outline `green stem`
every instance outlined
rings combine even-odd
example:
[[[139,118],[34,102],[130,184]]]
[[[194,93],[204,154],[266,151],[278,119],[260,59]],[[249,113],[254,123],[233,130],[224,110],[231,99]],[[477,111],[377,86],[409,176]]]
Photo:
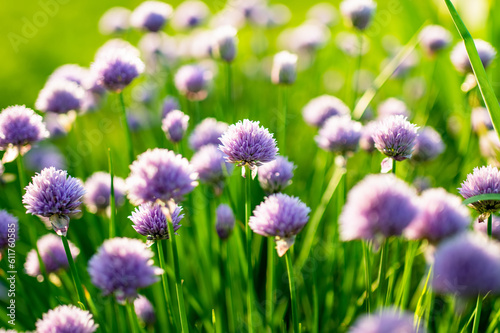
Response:
[[[372,294],[371,287],[371,271],[370,254],[369,245],[368,243],[367,245],[365,241],[362,241],[363,252],[364,256],[365,276],[365,283],[367,296],[366,297],[366,301],[367,313],[371,313],[371,299],[372,297],[371,292]]]
[[[127,146],[129,158],[129,164],[130,162],[131,164],[135,157],[133,149],[132,137],[130,128],[128,123],[124,99],[123,92],[119,92],[119,98],[121,106],[122,118],[122,122],[125,132]]]
[[[130,328],[132,333],[138,333],[137,326],[137,318],[135,313],[134,312],[134,307],[132,302],[127,302],[126,306],[127,314],[129,321]]]
[[[229,255],[230,255],[228,240],[222,242],[222,251],[225,270],[226,299],[228,311],[228,323],[230,332],[234,332],[236,328],[235,313],[233,298],[234,297],[232,284],[231,267],[230,259]]]
[[[85,305],[83,302],[85,301],[85,297],[80,278],[77,271],[69,246],[68,241],[66,236],[61,236],[61,237],[65,251],[68,261],[70,268],[71,273],[75,287],[77,291],[78,299],[78,305],[84,310],[86,309]]]
[[[112,158],[111,154],[111,150],[112,149],[108,148],[108,160],[109,164],[110,182],[110,213],[109,234],[109,238],[111,238],[115,237],[116,233],[116,204],[115,200],[114,181],[114,171]]]
[[[401,298],[400,305],[402,309],[406,309],[409,296],[410,287],[411,287],[412,268],[414,260],[416,247],[417,243],[410,241],[408,245],[403,276],[403,282],[401,285],[401,292],[400,290]]]
[[[170,237],[170,241],[172,246],[172,251],[174,263],[174,267],[176,280],[176,290],[178,301],[179,310],[181,321],[181,326],[182,332],[189,332],[189,328],[187,318],[183,293],[182,282],[180,276],[179,263],[177,246],[176,239],[171,221],[168,221],[167,224]]]
[[[291,252],[289,249],[286,253],[286,261],[287,269],[289,280],[290,293],[291,297],[292,317],[294,330],[294,333],[300,333],[299,327],[298,312],[297,302],[296,295],[295,283],[294,279],[293,266],[291,258]]]
[[[493,217],[491,213],[488,217],[487,228],[487,233],[490,238],[492,237],[492,217]]]
[[[287,92],[288,88],[287,86],[280,86],[281,94],[281,109],[282,114],[281,117],[281,121],[279,125],[279,145],[281,149],[280,150],[281,155],[286,155],[286,132],[288,104]]]
[[[383,246],[380,253],[380,264],[379,268],[378,287],[379,291],[378,296],[378,302],[379,306],[383,306],[385,304],[385,300],[387,291],[387,283],[386,279],[387,267],[387,260],[389,248],[389,240],[385,238]]]
[[[473,328],[472,332],[474,333],[478,333],[479,331],[479,325],[482,307],[482,299],[481,295],[478,295],[477,300],[475,311],[475,315],[473,324]]]
[[[246,233],[247,264],[247,296],[248,318],[248,332],[251,333],[253,332],[253,312],[252,308],[253,302],[253,290],[254,286],[253,281],[252,254],[252,237],[251,231],[249,225],[249,220],[251,213],[251,172],[250,167],[245,166],[245,217],[246,225],[245,229]]]
[[[21,195],[25,194],[24,193],[24,189],[27,185],[26,181],[25,170],[22,156],[20,152],[19,153],[17,157],[17,163],[19,179],[20,187],[21,191]]]
[[[156,244],[157,245],[158,259],[160,267],[163,271],[163,274],[161,274],[162,286],[163,292],[167,310],[167,314],[169,319],[170,324],[173,324],[171,305],[170,303],[172,300],[169,289],[168,290],[167,275],[165,268],[165,259],[163,249],[163,245],[162,247],[161,241],[157,241]],[[179,324],[176,319],[175,324],[177,328]]]
[[[266,321],[272,332],[273,328],[273,311],[274,299],[273,295],[275,286],[275,281],[274,277],[275,273],[275,242],[271,238],[267,238],[267,256],[268,260],[267,265],[267,273],[266,296]]]
[[[392,174],[396,175],[396,165],[397,163],[395,159],[393,159],[392,162],[393,163],[392,168]]]

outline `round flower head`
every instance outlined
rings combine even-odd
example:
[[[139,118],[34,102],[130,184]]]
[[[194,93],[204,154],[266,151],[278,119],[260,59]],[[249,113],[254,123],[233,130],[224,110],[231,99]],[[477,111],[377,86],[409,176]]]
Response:
[[[370,315],[366,314],[360,316],[349,330],[348,333],[415,333],[420,332],[425,333],[425,329],[421,328],[415,327],[413,314],[405,312],[401,312],[394,308],[385,308],[375,314]]]
[[[434,56],[440,51],[448,47],[452,40],[450,32],[441,26],[437,25],[429,25],[424,28],[420,33],[420,45],[429,56]]]
[[[172,199],[176,201],[181,200],[183,196],[192,191],[197,185],[197,175],[194,171],[188,160],[166,149],[156,148],[152,150],[148,150],[137,157],[130,167],[131,171],[129,176],[126,180],[128,191],[128,198],[133,204],[137,205],[158,200],[163,202],[167,202]]]
[[[488,111],[485,107],[474,107],[471,112],[471,125],[474,132],[478,134],[482,134],[488,131],[493,129],[493,125]]]
[[[153,32],[157,32],[161,30],[167,22],[172,14],[173,10],[170,5],[160,1],[144,1],[133,11],[130,17],[130,21],[132,26],[136,28]]]
[[[131,13],[129,9],[122,7],[112,7],[103,14],[99,21],[99,30],[102,34],[106,35],[117,34],[123,33],[129,29],[129,20]]]
[[[109,40],[102,45],[97,51],[94,58],[97,59],[110,52],[112,52],[118,49],[126,49],[119,52],[128,53],[135,56],[139,58],[140,54],[138,49],[130,44],[130,43],[122,39],[118,38],[114,38]],[[96,77],[95,73],[93,72],[91,66],[91,74]]]
[[[433,243],[437,243],[443,239],[464,231],[467,229],[471,221],[469,213],[466,207],[462,205],[460,198],[454,195],[448,193],[442,188],[425,190],[418,201],[419,213],[405,231],[405,235],[411,239],[426,239]]]
[[[259,126],[259,121],[251,121],[245,118],[244,120],[230,126],[227,130],[220,138],[221,145],[219,145],[219,149],[225,154],[226,161],[233,163],[237,163],[238,166],[247,166],[254,170],[259,166],[263,164],[274,160],[278,151],[275,140],[268,130]]]
[[[42,117],[38,115],[32,110],[24,106],[17,105],[4,108],[0,114],[0,150],[5,150],[11,147],[16,147],[19,151],[24,146],[40,141],[49,136],[49,134],[42,120]]]
[[[500,217],[496,215],[492,215],[492,237],[499,241],[500,241]],[[488,224],[485,222],[481,222],[479,223],[474,223],[474,230],[487,234],[487,230]]]
[[[170,237],[168,231],[167,218],[163,212],[162,207],[158,204],[146,203],[138,207],[132,214],[129,218],[134,224],[132,227],[140,234],[147,237],[147,245],[153,244],[156,240],[169,239]],[[180,223],[185,214],[181,214],[182,207],[176,205],[169,217],[170,222],[172,223],[174,232],[175,232],[181,227]]]
[[[231,26],[221,26],[216,29],[213,33],[213,52],[215,56],[229,63],[233,61],[236,55],[237,51],[236,47],[237,43],[237,39],[236,36],[237,32],[235,28]]]
[[[89,74],[89,70],[85,68],[75,64],[65,64],[55,69],[53,73],[49,76],[48,82],[60,79],[74,82],[81,86],[82,86],[84,81],[85,81]]]
[[[40,111],[57,113],[59,114],[66,113],[72,110],[80,110],[85,93],[84,89],[76,83],[65,79],[53,79],[48,81],[44,87],[40,92],[35,103],[35,108]]]
[[[271,79],[274,84],[282,84],[289,85],[294,83],[296,79],[297,63],[298,56],[287,51],[281,51],[274,56],[271,74]]]
[[[348,241],[356,239],[375,240],[380,237],[400,236],[403,231],[413,220],[417,216],[418,210],[416,203],[416,193],[404,181],[397,179],[393,174],[379,174],[377,175],[370,175],[366,177],[349,191],[346,202],[339,219],[341,240]]]
[[[465,199],[482,194],[495,193],[500,193],[500,171],[495,167],[489,165],[478,168],[479,167],[474,168],[473,173],[467,175],[467,179],[460,185],[459,192]],[[481,200],[469,205],[471,207],[477,210],[481,214],[480,221],[485,220],[490,214],[500,210],[500,201],[496,200]]]
[[[154,325],[156,318],[155,314],[154,309],[151,303],[147,298],[142,295],[139,295],[134,301],[134,309],[137,316],[146,326]]]
[[[359,30],[365,30],[371,22],[374,12],[376,8],[376,4],[371,0],[344,0],[340,5],[340,10],[349,25]]]
[[[359,140],[361,136],[362,127],[361,123],[354,121],[348,116],[344,116],[340,117],[336,116],[334,117],[330,117],[323,125],[315,139],[319,147],[325,150],[344,155],[350,152],[354,152],[358,149]]]
[[[472,73],[472,69],[467,52],[465,46],[464,42],[459,42],[453,49],[450,56],[453,65],[457,71],[463,74],[468,73]],[[496,56],[496,51],[491,44],[483,40],[479,39],[475,39],[474,42],[481,61],[485,69],[487,68]]]
[[[180,142],[184,136],[188,126],[189,116],[185,115],[182,111],[176,110],[172,110],[174,111],[169,112],[166,116],[162,121],[162,129],[165,133],[168,139],[174,143]]]
[[[440,135],[436,130],[431,127],[426,127],[419,129],[418,134],[414,148],[412,156],[412,160],[419,162],[429,161],[435,158],[439,155],[444,151],[445,147]]]
[[[331,27],[337,23],[338,19],[338,13],[336,8],[330,3],[326,2],[322,2],[314,5],[307,11],[307,17],[312,20],[319,22],[328,27]]]
[[[185,65],[180,68],[177,72],[175,76],[175,83],[176,87],[181,94],[185,95],[188,99],[195,100],[202,100],[206,98],[208,85],[211,78],[211,73],[206,70],[202,67],[197,65]]]
[[[362,128],[361,136],[359,141],[359,145],[361,149],[367,152],[371,153],[375,151],[376,150],[375,145],[375,143],[373,139],[373,133],[377,130],[378,126],[378,122],[374,121],[371,121]]]
[[[96,75],[98,82],[104,86],[108,90],[114,92],[120,92],[127,86],[138,76],[144,71],[145,66],[138,56],[138,52],[133,46],[124,44],[121,46],[116,45],[115,47],[109,46],[100,51],[91,67],[91,71]]]
[[[295,236],[300,232],[309,220],[310,209],[296,197],[291,197],[285,194],[277,193],[268,197],[259,205],[255,209],[249,221],[249,226],[255,233],[269,237],[274,237],[276,242],[276,247],[279,257],[283,256],[286,252],[293,244],[295,240]]]
[[[388,157],[382,162],[383,172],[390,170],[391,169],[386,165],[390,163],[389,157],[397,161],[401,161],[411,158],[416,142],[418,126],[411,124],[403,115],[387,116],[380,121],[372,136],[376,148],[382,153]]]
[[[45,269],[48,274],[56,272],[61,269],[67,270],[69,266],[63,243],[59,237],[51,233],[43,236],[37,241],[37,247]],[[39,260],[36,252],[33,248],[27,255],[25,264],[24,266],[27,274],[31,276],[36,277],[42,274],[40,269]],[[69,240],[68,242],[73,260],[79,255],[80,250],[72,243]]]
[[[191,164],[195,172],[197,172],[200,181],[213,185],[216,191],[216,194],[221,194],[226,176],[231,173],[233,169],[233,165],[226,162],[224,153],[223,153],[214,145],[205,145],[198,150],[193,156],[191,160]]]
[[[220,239],[224,240],[228,238],[234,228],[235,222],[235,218],[232,209],[228,205],[224,204],[220,204],[216,210],[216,226],[215,224],[216,231]]]
[[[162,105],[162,119],[164,119],[167,115],[169,113],[174,110],[178,110],[180,109],[180,105],[178,99],[174,97],[170,96],[168,96],[164,98]]]
[[[180,4],[175,10],[174,15],[172,20],[172,24],[176,29],[180,30],[184,30],[191,29],[197,27],[201,25],[205,22],[208,17],[210,13],[209,9],[205,3],[201,1],[193,0],[191,1],[185,1]]]
[[[102,290],[104,296],[113,294],[119,302],[133,301],[137,296],[137,290],[141,288],[145,288],[158,281],[158,276],[164,272],[153,265],[153,253],[141,240],[126,238],[113,238],[105,241],[98,251],[90,260],[88,266],[88,270],[92,283]]]
[[[296,166],[285,157],[281,156],[277,156],[275,160],[264,164],[258,168],[258,176],[259,182],[262,188],[266,193],[270,194],[280,192],[292,183],[293,172]]]
[[[81,197],[85,194],[85,190],[80,180],[69,176],[66,171],[60,170],[51,167],[44,169],[33,177],[31,183],[25,188],[26,192],[23,198],[23,203],[27,209],[27,213],[49,218],[56,233],[61,236],[65,236],[69,225],[70,216],[80,212],[79,207],[81,203]]]
[[[189,138],[189,144],[191,148],[196,151],[200,149],[202,146],[209,145],[218,145],[221,143],[220,138],[223,133],[229,128],[227,123],[218,121],[214,118],[205,118],[195,127]]]
[[[38,320],[36,323],[36,333],[92,333],[96,331],[98,326],[94,322],[92,315],[87,311],[83,310],[72,305],[61,305],[43,314],[43,318]]]
[[[468,232],[456,236],[440,245],[435,252],[434,270],[432,284],[434,290],[440,293],[450,293],[462,297],[476,297],[478,294],[485,295],[489,293],[498,294],[500,291],[500,246],[496,241],[488,239],[486,235],[473,232]]]
[[[407,106],[403,101],[396,98],[388,98],[379,105],[377,109],[378,115],[381,119],[388,116],[395,115],[401,115],[405,117],[410,117],[410,112]]]
[[[13,241],[18,239],[18,230],[19,228],[18,219],[4,210],[0,210],[0,252],[9,246],[9,240]]]
[[[103,172],[96,172],[86,180],[85,185],[86,193],[83,199],[85,204],[90,212],[94,213],[106,211],[110,205],[111,183],[111,178],[109,173]],[[115,176],[113,184],[114,188],[115,201],[118,206],[123,205],[126,191],[125,181],[121,178]]]
[[[350,114],[350,109],[339,99],[333,96],[327,95],[323,95],[313,99],[309,101],[303,109],[302,114],[305,122],[312,126],[318,127],[322,127],[327,119],[333,116],[342,116]]]

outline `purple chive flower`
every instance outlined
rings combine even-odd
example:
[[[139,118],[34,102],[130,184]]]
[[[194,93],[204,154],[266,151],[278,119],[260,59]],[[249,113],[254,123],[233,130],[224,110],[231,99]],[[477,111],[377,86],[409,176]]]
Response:
[[[330,31],[323,25],[314,21],[306,21],[306,22],[295,28],[289,32],[287,30],[281,37],[288,48],[300,54],[312,54],[325,45],[330,37]]]
[[[493,215],[492,220],[492,237],[500,241],[500,217],[496,215]],[[484,222],[479,223],[479,222],[473,224],[475,230],[482,233],[487,234],[487,230],[488,224]]]
[[[467,175],[467,179],[460,185],[459,192],[465,199],[482,194],[495,193],[500,193],[500,171],[495,167],[489,165],[478,168],[479,167],[474,168],[473,173]],[[472,208],[476,209],[481,215],[480,218],[480,222],[484,221],[490,214],[500,210],[500,200],[481,200],[468,205]]]
[[[191,29],[197,27],[201,25],[205,22],[208,17],[210,13],[209,9],[206,4],[201,1],[191,0],[193,1],[185,1],[180,4],[175,10],[174,15],[172,20],[172,24],[176,29],[180,30],[184,30]]]
[[[382,153],[388,157],[382,161],[383,171],[388,171],[388,169],[385,165],[389,163],[389,157],[397,161],[402,161],[406,159],[411,158],[418,134],[416,125],[412,124],[402,115],[392,116],[386,117],[379,121],[378,126],[372,137],[375,143],[375,147]]]
[[[47,313],[43,314],[43,318],[38,320],[36,323],[36,332],[39,333],[92,333],[96,331],[98,327],[94,322],[92,315],[87,311],[83,310],[72,305],[61,305],[53,309],[49,310]]]
[[[141,240],[126,238],[114,238],[105,241],[94,256],[89,260],[88,270],[92,283],[102,290],[104,296],[112,294],[115,296],[118,302],[132,301],[136,298],[138,289],[147,287],[158,281],[158,275],[163,274],[163,271],[157,267],[153,266],[153,253]]]
[[[206,98],[208,85],[210,81],[212,76],[210,72],[206,70],[202,67],[197,65],[185,65],[180,68],[177,72],[175,76],[175,83],[177,90],[191,100],[202,100]]]
[[[40,111],[57,113],[59,114],[66,113],[72,110],[76,111],[80,110],[85,93],[84,89],[76,83],[74,82],[63,79],[53,79],[48,81],[44,87],[40,92],[35,103],[35,108]]]
[[[213,33],[213,52],[217,57],[226,62],[231,63],[234,59],[236,55],[237,51],[237,38],[236,36],[237,32],[235,28],[231,26],[221,26],[216,29]]]
[[[360,316],[349,330],[348,333],[415,333],[420,332],[425,333],[425,329],[421,328],[415,327],[413,314],[406,312],[401,312],[394,308],[385,308],[375,314],[370,315],[366,314]]]
[[[340,5],[340,10],[349,25],[357,29],[362,31],[366,29],[371,22],[373,16],[376,8],[376,4],[371,0],[344,0]]]
[[[53,80],[58,80],[60,79],[74,82],[81,86],[86,79],[89,74],[89,70],[85,68],[75,64],[65,64],[55,69],[48,79],[48,83]]]
[[[171,15],[173,11],[172,7],[168,4],[160,1],[144,1],[136,8],[135,8],[130,17],[130,21],[132,26],[136,28],[153,32],[157,32],[161,30],[167,22]]]
[[[453,49],[450,55],[452,64],[458,72],[464,74],[468,73],[472,73],[472,69],[467,52],[465,46],[464,42],[459,42]],[[496,51],[491,44],[483,40],[479,39],[475,39],[474,42],[479,55],[481,62],[486,70],[490,64],[496,56]]]
[[[274,84],[279,84],[290,85],[294,83],[296,79],[297,66],[297,62],[298,56],[287,51],[281,51],[274,56],[271,74],[271,79]]]
[[[37,247],[39,252],[47,274],[54,273],[61,269],[66,270],[70,267],[69,266],[65,250],[61,238],[51,233],[43,236],[37,241]],[[27,255],[25,264],[24,266],[27,274],[31,276],[36,277],[42,274],[40,269],[39,260],[35,249],[32,249]],[[78,256],[80,251],[72,242],[68,241],[68,242],[73,260]]]
[[[60,170],[50,167],[43,170],[32,178],[32,182],[25,188],[26,192],[23,198],[23,203],[27,209],[27,213],[49,218],[56,233],[61,236],[65,236],[69,225],[70,216],[80,212],[79,207],[81,203],[81,197],[85,194],[85,190],[80,180],[69,176],[66,171]]]
[[[170,96],[168,96],[164,98],[162,105],[162,119],[164,119],[168,113],[169,113],[174,110],[178,110],[180,109],[180,105],[178,99],[174,97]]]
[[[489,130],[493,130],[493,125],[488,110],[484,107],[476,107],[472,109],[471,114],[471,125],[474,132],[478,134],[481,134]]]
[[[99,30],[102,34],[106,35],[119,34],[124,32],[129,29],[129,21],[131,13],[129,9],[122,7],[112,7],[103,14],[99,21]]]
[[[18,219],[4,210],[0,210],[0,251],[2,251],[8,247],[9,243],[9,239],[16,240],[18,239],[18,234],[19,228]]]
[[[275,160],[264,164],[258,168],[258,179],[260,184],[262,188],[266,193],[271,194],[283,191],[286,187],[292,183],[293,172],[296,166],[285,157],[281,156],[277,156]]]
[[[388,98],[380,104],[377,109],[378,117],[381,119],[388,116],[397,115],[401,115],[405,117],[410,117],[410,111],[407,106],[406,103],[399,99],[395,98]]]
[[[128,191],[128,198],[133,204],[137,205],[158,200],[163,202],[167,202],[172,199],[176,201],[181,200],[183,196],[192,191],[197,185],[197,175],[194,171],[188,160],[166,149],[156,148],[152,150],[148,150],[137,157],[130,167],[131,172],[129,176],[126,180]]]
[[[130,44],[130,43],[122,39],[118,38],[114,38],[109,40],[102,45],[97,51],[94,58],[96,59],[101,57],[105,55],[110,52],[116,51],[117,49],[121,50],[120,52],[124,53],[128,53],[137,57],[140,57],[140,53],[138,49]],[[92,70],[92,65],[91,68],[91,74],[95,77],[97,77],[95,73]],[[122,50],[121,49],[126,49]]]
[[[145,296],[141,295],[139,295],[134,301],[134,309],[137,316],[146,326],[150,326],[154,324],[156,320],[156,316],[154,310],[154,309],[151,303]]]
[[[448,47],[452,40],[450,32],[441,26],[437,25],[429,25],[424,28],[420,33],[420,45],[429,56],[434,56],[442,50]]]
[[[163,212],[162,207],[158,204],[147,203],[139,206],[132,214],[129,218],[134,224],[132,227],[140,234],[147,237],[147,245],[152,245],[155,241],[170,238],[169,232],[168,231],[167,218]],[[169,221],[172,222],[174,233],[181,227],[180,223],[185,214],[181,214],[182,207],[176,205],[169,217]]]
[[[342,116],[350,114],[350,109],[339,99],[333,96],[327,95],[323,95],[312,99],[309,101],[303,109],[302,114],[305,122],[312,126],[317,127],[322,127],[327,119],[333,116]]]
[[[230,126],[226,132],[220,138],[220,143],[219,148],[225,155],[226,161],[233,163],[237,163],[238,166],[247,166],[252,170],[256,170],[256,168],[264,163],[270,162],[274,160],[278,151],[275,140],[268,130],[263,127],[259,127],[259,121],[244,120]]]
[[[307,13],[307,17],[312,20],[319,22],[328,27],[331,27],[337,23],[338,17],[338,13],[336,7],[331,4],[326,2],[322,2],[314,5],[309,9]]]
[[[449,293],[454,294],[460,297],[476,297],[478,294],[485,295],[489,293],[498,294],[500,291],[500,245],[495,241],[489,239],[486,235],[473,232],[468,232],[456,236],[440,245],[437,249],[435,253],[434,269],[432,283],[434,290],[440,293]]]
[[[169,112],[166,116],[162,121],[162,129],[165,133],[168,139],[174,143],[180,142],[184,136],[188,126],[189,116],[185,115],[182,111],[176,110],[172,110],[174,111]]]
[[[111,181],[110,174],[105,172],[95,172],[86,180],[85,185],[86,193],[83,199],[86,206],[91,213],[104,212],[110,207]],[[113,184],[114,186],[115,202],[117,206],[121,206],[124,202],[126,191],[126,185],[123,179],[115,176]]]
[[[44,125],[42,117],[38,115],[32,110],[24,106],[16,105],[3,109],[0,114],[0,150],[7,150],[9,147],[16,148],[19,152],[23,147],[39,141],[49,136],[49,133]]]
[[[377,175],[370,175],[366,177],[349,191],[346,203],[339,218],[341,239],[347,241],[358,239],[375,240],[381,237],[400,236],[403,231],[413,220],[417,216],[418,210],[416,202],[416,193],[404,181],[397,179],[393,174],[379,174]]]
[[[343,155],[357,150],[362,129],[361,123],[354,121],[348,116],[336,116],[328,118],[319,132],[315,139],[319,147],[325,150]]]
[[[378,126],[378,122],[374,121],[371,121],[362,128],[361,136],[359,141],[359,145],[361,149],[369,153],[371,153],[375,151],[376,150],[375,145],[375,143],[373,139],[373,133],[377,130]]]
[[[227,123],[218,121],[214,118],[205,118],[195,127],[189,138],[189,144],[191,148],[196,151],[200,149],[203,145],[218,145],[221,143],[220,138],[223,133],[229,128]]]
[[[440,135],[436,130],[431,127],[424,127],[418,130],[418,134],[414,148],[412,156],[412,160],[419,162],[423,162],[428,161],[434,159],[444,151],[445,147]]]
[[[228,205],[224,204],[220,204],[216,210],[216,226],[215,224],[216,231],[220,239],[224,240],[228,238],[232,232],[234,228],[235,222],[235,218],[232,209]]]
[[[205,145],[198,150],[193,156],[191,160],[191,164],[195,172],[197,172],[200,181],[213,185],[217,195],[220,195],[224,186],[224,181],[227,175],[231,174],[233,169],[233,165],[226,162],[224,153],[223,153],[214,145]]]
[[[296,197],[292,197],[281,193],[277,193],[268,197],[259,205],[255,209],[249,221],[249,227],[256,233],[268,237],[274,237],[276,242],[276,247],[279,257],[283,256],[289,248],[293,245],[296,236],[308,222],[309,218],[310,209]]]
[[[127,86],[138,76],[144,71],[145,66],[138,56],[138,52],[133,46],[124,44],[120,48],[117,44],[116,47],[108,46],[100,51],[96,57],[95,61],[91,66],[91,70],[97,78],[98,82],[108,90],[114,92],[120,92]]]
[[[405,235],[411,239],[426,239],[433,243],[438,243],[443,239],[462,232],[466,230],[470,224],[471,220],[470,215],[466,207],[462,205],[460,198],[447,192],[441,188],[425,190],[419,199],[418,205],[419,207],[419,213],[405,231]]]

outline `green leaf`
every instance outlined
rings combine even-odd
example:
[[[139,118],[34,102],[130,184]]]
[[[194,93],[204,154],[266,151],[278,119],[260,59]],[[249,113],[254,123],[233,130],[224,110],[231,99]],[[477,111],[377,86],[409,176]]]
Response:
[[[478,84],[478,86],[483,97],[486,107],[488,109],[495,131],[500,138],[500,105],[487,76],[485,69],[482,63],[476,48],[472,37],[454,6],[450,0],[444,0],[447,6],[456,27],[465,43],[466,50],[468,54],[472,68]]]
[[[495,200],[500,201],[500,193],[490,193],[486,194],[482,194],[475,196],[469,198],[463,201],[463,204],[466,205],[480,201],[487,200]]]

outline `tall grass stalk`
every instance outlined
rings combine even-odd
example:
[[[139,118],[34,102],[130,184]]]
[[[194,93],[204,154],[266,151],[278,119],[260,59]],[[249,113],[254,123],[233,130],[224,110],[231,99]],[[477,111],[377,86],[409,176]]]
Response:
[[[297,299],[295,285],[294,274],[293,270],[294,270],[292,261],[291,256],[291,252],[289,249],[286,253],[286,262],[287,270],[289,281],[289,285],[291,298],[292,318],[293,323],[294,333],[300,333],[298,315]]]
[[[251,182],[252,178],[251,171],[250,167],[244,165],[245,171],[245,225],[247,260],[247,300],[248,322],[248,332],[251,333],[253,332],[253,312],[254,294],[253,296],[254,288],[253,276],[252,257],[252,236],[251,231],[249,225],[249,221],[251,213]]]
[[[85,310],[86,308],[84,303],[85,301],[85,295],[82,286],[80,278],[69,247],[68,241],[66,236],[61,236],[61,237],[67,258],[70,268],[71,273],[73,280],[73,282],[77,291],[78,301],[78,305],[79,305],[81,309]]]
[[[477,298],[476,306],[475,309],[474,313],[475,313],[474,319],[472,332],[474,333],[478,333],[479,331],[479,326],[482,309],[482,296],[479,294]]]
[[[124,99],[123,92],[118,93],[121,109],[120,107],[121,111],[122,125],[124,128],[126,140],[128,155],[128,160],[129,164],[133,162],[135,158],[133,147],[132,137],[131,132],[127,118],[127,116]]]
[[[127,302],[126,306],[127,318],[128,316],[130,331],[133,333],[138,333],[138,328],[137,317],[134,311],[134,307],[133,302]]]
[[[172,300],[168,286],[168,280],[167,273],[165,269],[165,258],[163,249],[163,245],[160,240],[156,242],[158,256],[158,260],[160,267],[163,271],[161,275],[162,287],[164,295],[164,299],[166,306],[168,319],[170,324],[174,324],[173,320],[172,309],[172,303],[171,305]],[[175,327],[179,327],[179,324],[178,320],[175,320]]]

